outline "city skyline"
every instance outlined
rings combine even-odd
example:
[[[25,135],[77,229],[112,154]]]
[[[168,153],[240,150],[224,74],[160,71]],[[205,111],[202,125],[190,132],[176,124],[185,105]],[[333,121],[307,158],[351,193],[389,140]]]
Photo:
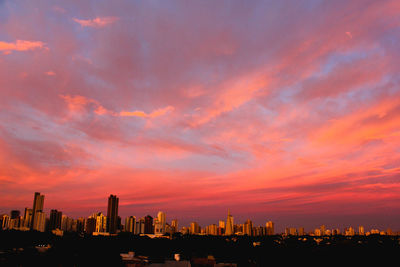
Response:
[[[163,210],[167,219],[177,218],[180,225],[189,225],[193,220],[202,226],[226,220],[228,209],[241,224],[251,219],[253,225],[262,225],[270,219],[278,228],[296,226],[311,229],[324,224],[328,227],[355,227],[400,229],[400,49],[400,0],[373,0],[225,1],[128,1],[120,0],[56,1],[24,1],[2,0],[0,4],[0,215],[16,209],[30,218],[30,227],[43,227],[42,208],[47,217],[53,211],[53,224],[59,224],[59,216],[84,217],[97,213],[100,222],[106,217],[112,218],[104,227],[114,229],[116,214],[122,217],[151,215],[153,220],[161,221],[158,231],[164,230]],[[46,195],[44,208],[40,195],[32,206],[32,192],[41,192]],[[114,202],[103,201],[110,195],[118,196],[118,211]]]
[[[104,215],[102,211],[96,211],[89,216],[85,216],[77,218],[72,218],[55,209],[51,209],[50,216],[46,216],[44,209],[44,201],[45,195],[35,191],[34,196],[32,209],[26,208],[23,217],[19,210],[11,210],[9,215],[0,213],[0,227],[21,230],[53,231],[65,228],[69,224],[71,228],[73,223],[81,223],[81,231],[92,234],[92,232],[101,233],[116,234],[120,232],[130,232],[134,234],[143,234],[160,235],[177,232],[192,234],[230,235],[272,235],[276,234],[299,235],[311,234],[316,235],[334,235],[338,234],[349,235],[360,234],[364,235],[375,234],[388,234],[392,235],[400,232],[386,226],[385,230],[374,225],[369,229],[362,224],[355,225],[348,225],[345,227],[332,226],[331,228],[325,223],[310,229],[305,229],[304,225],[293,223],[276,227],[276,223],[270,220],[266,220],[264,225],[258,225],[249,218],[245,221],[241,222],[236,221],[228,208],[226,221],[222,220],[206,225],[200,225],[197,219],[183,225],[177,218],[170,218],[167,221],[166,213],[162,211],[158,211],[157,216],[153,217],[149,213],[142,217],[131,214],[124,219],[118,215],[119,205],[119,199],[116,195],[110,194],[108,198],[107,211],[107,216]],[[254,234],[254,231],[261,231],[261,233]],[[177,226],[181,224],[181,229]]]

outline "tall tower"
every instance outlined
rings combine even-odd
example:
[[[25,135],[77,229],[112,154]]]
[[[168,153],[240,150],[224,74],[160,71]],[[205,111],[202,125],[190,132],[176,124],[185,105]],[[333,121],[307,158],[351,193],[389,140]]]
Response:
[[[234,233],[234,219],[232,215],[231,217],[230,211],[228,208],[228,213],[227,220],[226,224],[225,235],[233,235]]]
[[[52,209],[50,213],[49,228],[50,230],[61,229],[62,212],[57,210]]]
[[[179,220],[176,219],[172,220],[171,225],[171,226],[173,230],[173,234],[174,233],[178,232],[179,228],[178,230],[178,221]]]
[[[268,221],[266,224],[266,229],[267,235],[274,235],[274,223],[272,221]]]
[[[33,207],[32,212],[32,217],[30,226],[32,230],[33,228],[34,230],[34,225],[36,218],[35,220],[36,214],[37,212],[41,212],[43,211],[44,201],[44,195],[42,195],[38,192],[35,192],[34,197]]]
[[[108,199],[107,219],[107,232],[108,232],[112,234],[116,233],[118,224],[118,207],[119,197],[118,199],[116,195],[110,195]]]
[[[159,225],[160,223],[161,229],[161,233],[164,234],[165,234],[166,228],[166,214],[163,212],[159,211],[157,215],[158,221]]]
[[[153,219],[150,215],[146,215],[148,216],[145,216],[144,221],[144,234],[154,234]]]

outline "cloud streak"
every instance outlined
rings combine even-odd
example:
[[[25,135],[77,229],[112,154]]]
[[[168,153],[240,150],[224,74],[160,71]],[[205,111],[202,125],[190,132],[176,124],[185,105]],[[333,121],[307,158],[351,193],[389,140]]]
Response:
[[[14,42],[8,42],[0,41],[0,51],[3,51],[3,53],[10,53],[13,51],[27,51],[39,49],[47,49],[46,44],[40,41],[33,41],[21,40],[17,40]]]
[[[102,28],[114,23],[119,19],[116,17],[97,17],[93,19],[81,19],[73,18],[73,22],[74,21],[84,27]]]

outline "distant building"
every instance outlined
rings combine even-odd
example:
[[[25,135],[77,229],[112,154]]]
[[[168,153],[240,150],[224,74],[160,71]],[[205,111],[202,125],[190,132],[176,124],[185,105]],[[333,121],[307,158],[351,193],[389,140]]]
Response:
[[[230,211],[228,208],[228,213],[227,220],[226,224],[225,235],[230,236],[228,235],[233,235],[234,233],[234,219],[232,215],[231,217]]]
[[[134,216],[130,216],[126,218],[125,223],[125,230],[126,232],[135,233],[136,219],[136,217]]]
[[[160,235],[161,234],[165,234],[166,230],[165,227],[166,229],[166,214],[164,212],[160,211],[159,211],[157,215],[157,217],[159,225],[160,230],[158,231]]]
[[[36,211],[34,217],[32,228],[34,230],[41,231],[39,232],[43,232],[45,231],[46,221],[46,217],[44,212],[40,211]]]
[[[193,222],[190,224],[190,228],[189,230],[190,234],[198,234],[200,233],[201,229],[198,223],[197,222]]]
[[[322,236],[326,235],[326,226],[325,225],[321,225],[320,230],[321,228],[321,234]]]
[[[272,221],[268,221],[266,224],[266,229],[267,235],[274,235],[274,223]]]
[[[92,235],[94,231],[95,233],[96,227],[96,219],[92,217],[89,217],[86,221],[85,232],[90,235]]]
[[[171,224],[172,232],[174,233],[178,232],[179,228],[178,221],[179,220],[175,219],[173,220],[172,220]]]
[[[41,212],[43,211],[44,201],[44,195],[42,195],[38,192],[35,192],[34,195],[34,199],[32,213],[30,226],[32,230],[33,229],[39,224],[35,224],[35,221],[37,217],[36,214],[37,212]]]
[[[358,234],[361,235],[365,235],[364,226],[359,226],[358,230]]]
[[[62,212],[57,210],[52,209],[50,213],[49,228],[50,232],[52,230],[58,229],[62,229],[61,228]]]
[[[355,231],[354,228],[350,227],[349,228],[345,230],[345,235],[348,236],[354,236],[355,235]]]
[[[139,235],[140,234],[144,234],[145,232],[145,218],[140,218],[140,219],[136,221],[135,232],[135,234]]]
[[[94,218],[95,222],[95,228],[94,232],[100,233],[98,232],[102,232],[101,233],[107,232],[107,216],[105,216],[102,212],[98,212],[91,215],[91,218]]]
[[[25,210],[23,220],[23,227],[27,228],[31,228],[31,224],[32,218],[33,210],[29,208],[25,208]]]
[[[299,236],[301,236],[305,235],[305,231],[304,227],[300,227],[298,233]]]
[[[5,214],[4,214],[1,219],[2,222],[0,226],[1,226],[0,228],[3,229],[7,229],[9,228],[10,220],[10,216]]]
[[[253,232],[252,234],[253,226],[252,221],[249,219],[244,223],[243,228],[243,234],[246,235],[252,236]]]
[[[79,218],[76,220],[77,224],[76,231],[79,233],[83,233],[85,230],[85,219],[83,218]]]
[[[205,231],[207,235],[218,235],[218,226],[216,224],[212,224],[212,225],[207,226]]]
[[[145,215],[144,222],[144,234],[154,234],[153,221],[153,220],[152,216],[148,215],[146,217]]]
[[[107,232],[111,233],[112,234],[116,233],[118,228],[118,213],[119,197],[118,199],[116,195],[110,195],[108,199],[107,219]]]
[[[20,211],[18,210],[12,210],[10,213],[11,217],[10,215],[11,219],[15,219],[19,218],[20,214]]]
[[[316,228],[314,232],[314,235],[317,236],[322,236],[322,233],[320,228]]]

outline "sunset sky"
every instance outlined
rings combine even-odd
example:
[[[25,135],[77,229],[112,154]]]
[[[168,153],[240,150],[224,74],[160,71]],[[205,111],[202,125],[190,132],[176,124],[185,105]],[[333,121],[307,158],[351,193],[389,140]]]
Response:
[[[178,217],[181,226],[195,220],[203,225],[225,221],[228,207],[238,224],[250,217],[257,226],[273,219],[277,229],[303,226],[310,230],[322,224],[332,227],[359,226],[400,230],[400,0],[360,1],[151,1],[38,1],[0,0],[0,214],[32,206],[34,191],[45,194],[45,212],[55,208],[72,217],[88,216],[95,211],[106,212],[107,196],[115,193],[120,199],[119,215],[155,216],[159,210],[166,212],[168,221]]]

